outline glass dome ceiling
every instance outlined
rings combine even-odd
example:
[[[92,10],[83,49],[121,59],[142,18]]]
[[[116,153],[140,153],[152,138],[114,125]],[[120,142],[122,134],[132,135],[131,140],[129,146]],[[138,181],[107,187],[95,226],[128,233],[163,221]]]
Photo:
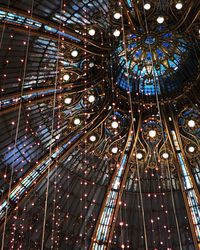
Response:
[[[2,250],[12,249],[33,250],[87,250],[119,250],[123,249],[140,250],[200,250],[200,110],[199,73],[199,27],[200,1],[184,0],[177,10],[177,0],[148,0],[149,5],[145,7],[146,1],[84,0],[0,0],[0,196],[0,242]],[[163,14],[163,24],[157,24],[157,18]]]
[[[198,69],[198,60],[195,55],[195,46],[191,39],[176,32],[171,31],[163,26],[158,26],[154,32],[146,32],[142,30],[138,33],[127,35],[125,43],[127,44],[125,49],[122,40],[115,52],[115,56],[118,57],[119,69],[119,74],[117,80],[117,84],[123,89],[142,95],[153,96],[157,94],[162,96],[173,95],[177,90],[180,94],[184,86],[188,84],[189,79],[195,75],[197,75]]]

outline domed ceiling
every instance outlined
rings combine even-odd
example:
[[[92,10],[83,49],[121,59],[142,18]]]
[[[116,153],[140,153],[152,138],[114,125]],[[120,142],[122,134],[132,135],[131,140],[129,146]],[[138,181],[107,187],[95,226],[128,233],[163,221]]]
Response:
[[[0,0],[0,7],[0,149],[0,229],[1,249],[49,249],[102,250],[106,249],[157,250],[200,249],[200,96],[199,92],[200,2],[193,0],[137,0],[93,0],[68,1],[60,0]]]

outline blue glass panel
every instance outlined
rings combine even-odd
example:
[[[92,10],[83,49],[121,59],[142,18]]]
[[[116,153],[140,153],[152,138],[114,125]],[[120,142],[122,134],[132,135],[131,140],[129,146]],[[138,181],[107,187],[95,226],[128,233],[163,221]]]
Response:
[[[72,7],[75,11],[79,10],[79,7],[75,5],[72,6]]]
[[[158,55],[158,57],[159,59],[163,57],[164,54],[163,53],[160,49],[156,49],[156,51]]]
[[[166,33],[161,36],[164,38],[171,38],[172,36],[172,32],[168,33]]]
[[[168,49],[172,47],[172,45],[168,42],[164,41],[166,42],[162,42],[162,46],[168,48]]]
[[[137,47],[137,44],[135,43],[130,44],[128,45],[128,49],[129,51],[132,47],[133,48]]]
[[[142,53],[142,49],[141,49],[139,50],[135,53],[135,55],[138,59]]]
[[[147,61],[151,61],[152,60],[152,56],[151,52],[147,52],[147,56],[146,59]]]
[[[177,69],[177,65],[171,60],[168,60],[170,67],[174,69]]]

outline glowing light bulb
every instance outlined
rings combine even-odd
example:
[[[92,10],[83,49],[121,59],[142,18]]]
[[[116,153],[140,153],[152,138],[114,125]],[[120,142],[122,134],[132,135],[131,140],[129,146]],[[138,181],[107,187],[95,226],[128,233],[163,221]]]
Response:
[[[70,75],[69,74],[65,74],[63,77],[64,82],[65,81],[69,81],[70,77]]]
[[[68,97],[64,99],[65,104],[67,104],[67,105],[71,103],[72,102],[72,98]]]
[[[188,150],[191,154],[192,153],[195,151],[195,147],[191,146],[188,148]]]
[[[115,12],[117,13],[114,13],[114,18],[117,20],[121,18],[121,14],[119,12]]]
[[[113,147],[111,150],[113,154],[116,154],[118,152],[118,148],[117,147]]]
[[[119,37],[120,35],[120,30],[118,30],[116,29],[113,33],[113,34],[115,37]]]
[[[154,138],[156,135],[156,131],[154,130],[150,130],[149,132],[149,136],[152,138]]]
[[[150,3],[145,3],[144,5],[144,9],[147,10],[149,10],[151,7]]]
[[[183,5],[182,2],[177,2],[175,6],[177,10],[178,10],[182,9]]]
[[[116,129],[117,127],[118,129],[118,122],[114,121],[111,123],[112,128]]]
[[[74,121],[75,126],[76,125],[80,125],[81,122],[79,118],[75,118]]]
[[[138,160],[141,160],[143,157],[142,153],[137,153],[136,157],[137,157]]]
[[[169,154],[165,152],[165,153],[162,154],[162,156],[164,159],[168,159],[169,158]]]
[[[188,126],[192,128],[195,126],[195,121],[193,120],[189,120],[188,122]]]
[[[95,29],[90,29],[88,32],[90,36],[94,36],[96,32]]]
[[[164,17],[163,16],[159,16],[157,19],[157,21],[160,25],[161,24],[164,22]]]
[[[96,136],[95,135],[91,135],[89,139],[90,139],[91,142],[95,142],[96,140]]]
[[[71,53],[72,58],[73,57],[77,57],[78,55],[78,51],[77,50],[73,50]]]
[[[94,95],[90,95],[88,98],[88,100],[91,104],[92,103],[95,101],[95,96]]]
[[[58,140],[60,138],[60,134],[58,134],[58,136],[57,134],[55,138]]]
[[[94,63],[92,62],[90,62],[89,65],[90,68],[94,67]]]

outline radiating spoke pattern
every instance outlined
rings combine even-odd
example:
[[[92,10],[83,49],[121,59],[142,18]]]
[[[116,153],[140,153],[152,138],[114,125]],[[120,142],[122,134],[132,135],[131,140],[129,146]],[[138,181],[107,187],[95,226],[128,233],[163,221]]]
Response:
[[[76,1],[72,0],[0,0],[0,7],[0,195],[0,230],[1,250],[8,249],[96,249],[171,250],[186,249],[195,250],[200,248],[200,155],[200,132],[199,65],[200,42],[199,18],[200,2],[195,0],[173,1],[85,0]]]

